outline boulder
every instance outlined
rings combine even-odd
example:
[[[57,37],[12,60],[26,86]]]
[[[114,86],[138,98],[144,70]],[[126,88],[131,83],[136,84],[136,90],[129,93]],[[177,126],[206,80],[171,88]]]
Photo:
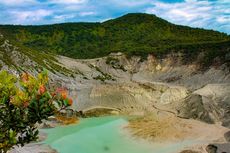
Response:
[[[217,153],[218,147],[214,145],[211,144],[209,145],[205,148],[207,152],[208,153]]]
[[[183,103],[178,103],[180,104],[177,107],[178,114],[176,115],[183,118],[190,118],[197,119],[203,121],[207,123],[213,123],[213,121],[211,117],[209,115],[209,111],[204,107],[203,100],[201,95],[192,94],[185,99]]]
[[[224,136],[227,142],[230,142],[230,131],[229,131],[225,133]]]

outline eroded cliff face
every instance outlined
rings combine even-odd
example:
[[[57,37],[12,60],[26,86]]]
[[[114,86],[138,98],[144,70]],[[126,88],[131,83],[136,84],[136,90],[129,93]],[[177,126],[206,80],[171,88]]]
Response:
[[[128,59],[123,55],[118,53],[107,57],[89,60],[76,60],[64,57],[59,57],[58,61],[63,64],[66,68],[79,71],[81,75],[77,75],[73,80],[67,80],[64,85],[67,85],[72,92],[77,94],[75,107],[77,110],[81,110],[99,107],[110,107],[119,109],[121,113],[130,114],[143,114],[151,112],[168,112],[183,118],[192,118],[212,123],[221,121],[225,126],[229,126],[230,94],[230,78],[229,67],[227,63],[216,66],[211,66],[205,70],[200,68],[196,61],[192,63],[186,63],[180,55],[169,55],[162,59],[158,59],[151,55],[144,61],[137,57],[132,57]]]

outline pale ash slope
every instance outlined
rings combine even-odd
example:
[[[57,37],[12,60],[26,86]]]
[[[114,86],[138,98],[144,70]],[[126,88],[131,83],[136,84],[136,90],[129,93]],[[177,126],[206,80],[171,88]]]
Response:
[[[110,56],[109,61],[113,60],[116,62],[108,62],[108,57],[89,60],[77,60],[64,57],[59,57],[59,61],[69,69],[78,70],[85,76],[77,76],[76,79],[78,91],[78,97],[76,105],[76,108],[80,110],[95,106],[101,106],[119,108],[121,112],[135,114],[142,114],[153,111],[157,108],[170,111],[178,116],[185,118],[192,118],[201,120],[210,123],[218,121],[222,121],[224,125],[228,126],[230,117],[229,113],[230,99],[230,78],[229,67],[225,64],[215,67],[211,67],[204,71],[200,71],[196,62],[189,64],[183,64],[178,55],[170,55],[163,59],[157,59],[150,55],[147,60],[143,62],[137,57],[132,57],[131,59],[127,59],[124,55],[118,53]],[[124,69],[117,68],[116,65],[120,65],[124,67]],[[104,78],[103,82],[97,78]]]

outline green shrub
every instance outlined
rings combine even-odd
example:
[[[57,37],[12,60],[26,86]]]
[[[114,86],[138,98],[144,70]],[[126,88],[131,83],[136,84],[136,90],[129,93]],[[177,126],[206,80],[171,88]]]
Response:
[[[37,140],[38,136],[38,130],[35,125],[38,123],[42,123],[42,120],[46,120],[49,116],[53,115],[66,108],[72,104],[72,99],[67,98],[67,92],[61,89],[51,90],[48,85],[48,75],[45,70],[36,77],[34,77],[26,73],[23,74],[20,79],[16,78],[14,75],[10,74],[6,71],[1,71],[0,74],[0,151],[5,153],[16,145],[18,146],[22,146],[27,143]]]

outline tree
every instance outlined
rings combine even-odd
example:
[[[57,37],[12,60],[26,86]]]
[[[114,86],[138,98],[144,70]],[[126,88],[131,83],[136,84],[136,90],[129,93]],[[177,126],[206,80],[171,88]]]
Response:
[[[0,74],[0,152],[6,152],[11,149],[16,145],[18,146],[22,146],[25,144],[38,139],[38,130],[36,126],[37,123],[42,123],[42,120],[46,120],[50,116],[55,114],[71,105],[72,105],[72,99],[68,98],[67,91],[62,89],[53,90],[53,91],[49,88],[48,81],[48,75],[45,70],[36,77],[33,77],[32,75],[25,73],[18,80],[14,75],[10,74],[6,71],[2,71]]]

